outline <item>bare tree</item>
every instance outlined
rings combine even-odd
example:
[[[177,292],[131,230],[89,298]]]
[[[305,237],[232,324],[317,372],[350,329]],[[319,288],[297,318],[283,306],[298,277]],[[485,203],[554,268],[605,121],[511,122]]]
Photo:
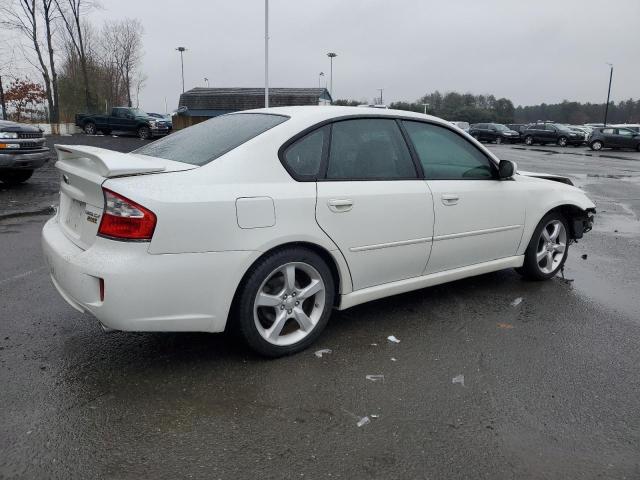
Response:
[[[110,61],[115,65],[118,70],[119,77],[123,82],[126,93],[128,106],[132,107],[132,94],[133,84],[137,76],[139,81],[139,68],[142,57],[142,39],[143,27],[139,20],[135,19],[126,19],[107,23],[103,26],[103,37],[106,39],[105,44],[109,46],[109,53]],[[144,81],[144,80],[135,86],[138,93]]]
[[[52,23],[54,19],[54,12],[52,8],[52,0],[29,0],[12,0],[0,9],[1,20],[0,24],[19,32],[28,40],[35,53],[37,63],[32,65],[42,74],[44,82],[50,122],[55,123],[59,120],[57,73],[55,69],[54,55],[52,38],[53,34]],[[45,25],[45,35],[48,53],[48,60],[43,54],[40,25],[41,20]]]

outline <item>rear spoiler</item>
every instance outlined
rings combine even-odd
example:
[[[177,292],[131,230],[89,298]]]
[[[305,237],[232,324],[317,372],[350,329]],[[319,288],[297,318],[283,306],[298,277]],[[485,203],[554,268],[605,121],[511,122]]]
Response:
[[[160,172],[166,170],[166,166],[154,160],[142,158],[141,156],[128,154],[91,146],[61,145],[54,145],[59,161],[73,163],[68,161],[79,160],[83,160],[85,164],[85,168],[87,167],[103,177],[108,178],[130,175]],[[90,165],[87,165],[87,160]]]

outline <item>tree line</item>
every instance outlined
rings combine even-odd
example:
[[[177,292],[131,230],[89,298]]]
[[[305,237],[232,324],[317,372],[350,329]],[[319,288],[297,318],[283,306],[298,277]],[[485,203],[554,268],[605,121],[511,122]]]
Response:
[[[547,120],[570,124],[603,123],[606,103],[585,103],[565,101],[555,104],[545,104],[514,107],[512,101],[506,98],[497,98],[493,95],[476,95],[469,93],[448,92],[444,93],[436,91],[420,98],[413,102],[400,101],[391,103],[389,108],[430,114],[451,121],[465,121],[471,124],[482,122],[509,123],[528,123],[540,120]],[[628,99],[617,103],[610,102],[608,112],[608,123],[640,123],[640,100]],[[341,99],[334,102],[334,104],[352,106],[367,102]]]
[[[96,113],[117,105],[133,106],[146,79],[140,68],[142,56],[142,25],[136,18],[105,22],[100,28],[90,22],[90,13],[100,6],[90,0],[5,0],[0,9],[0,26],[13,31],[15,42],[10,47],[15,58],[16,53],[32,66],[40,78],[36,80],[16,74],[18,69],[15,61],[6,61],[0,64],[0,100],[3,112],[11,111],[19,118],[22,112],[18,105],[33,103],[37,100],[36,89],[29,90],[24,88],[25,84],[40,84],[46,105],[46,117],[51,124],[72,120],[75,113],[82,111]],[[20,91],[29,98],[19,98]]]

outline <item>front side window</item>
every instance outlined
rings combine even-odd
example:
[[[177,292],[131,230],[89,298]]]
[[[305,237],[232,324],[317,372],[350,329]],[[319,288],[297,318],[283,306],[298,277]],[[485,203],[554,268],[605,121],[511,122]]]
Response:
[[[378,180],[411,179],[417,178],[417,174],[407,146],[397,124],[394,119],[359,119],[335,122],[332,126],[330,150],[326,178],[332,180]]]
[[[494,175],[490,160],[479,150],[463,137],[450,130],[440,126],[425,123],[410,121],[402,121],[415,148],[423,168],[426,179],[439,180],[449,179],[454,180],[493,179]]]
[[[317,178],[320,168],[323,150],[323,146],[327,128],[321,128],[308,134],[288,147],[284,154],[284,161],[287,168],[297,177],[305,177],[311,179]]]
[[[602,132],[604,134],[609,134],[609,135],[614,133],[614,129],[612,128],[605,128],[607,129],[603,129]]]
[[[151,156],[200,166],[204,165],[281,123],[289,118],[281,115],[250,113],[238,113],[219,116],[179,131],[133,151],[132,153]]]
[[[624,136],[626,136],[630,137],[634,135],[634,132],[630,131],[632,130],[624,129],[618,129],[618,134]]]

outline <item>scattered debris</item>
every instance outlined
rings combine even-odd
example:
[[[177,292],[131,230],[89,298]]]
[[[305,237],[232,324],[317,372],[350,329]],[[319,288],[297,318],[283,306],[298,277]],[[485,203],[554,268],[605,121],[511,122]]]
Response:
[[[378,344],[376,343],[371,343],[370,346],[378,346]]]
[[[359,427],[361,427],[369,423],[370,423],[370,418],[367,416],[360,418],[356,424]]]
[[[377,419],[381,416],[378,414],[372,414],[369,416],[373,419]]]
[[[463,387],[465,386],[464,381],[464,375],[462,374],[460,374],[452,378],[452,382],[453,384],[460,383]]]
[[[395,362],[398,360],[394,357],[391,357],[391,361]]]
[[[512,325],[508,323],[497,323],[498,327],[504,329],[512,329],[514,328],[513,325]]]
[[[583,260],[586,260],[588,256],[587,254],[582,254],[581,257]]]
[[[384,375],[380,374],[376,374],[372,375],[366,375],[365,378],[373,382],[381,381],[384,382]]]
[[[395,337],[396,336],[391,335],[387,337],[388,341],[395,343],[400,343],[400,340]]]
[[[521,297],[519,297],[515,299],[509,304],[513,307],[515,307],[520,304],[523,300],[523,298]]]
[[[333,350],[329,349],[322,349],[317,351],[313,354],[317,357],[321,359],[324,354],[331,354]]]

